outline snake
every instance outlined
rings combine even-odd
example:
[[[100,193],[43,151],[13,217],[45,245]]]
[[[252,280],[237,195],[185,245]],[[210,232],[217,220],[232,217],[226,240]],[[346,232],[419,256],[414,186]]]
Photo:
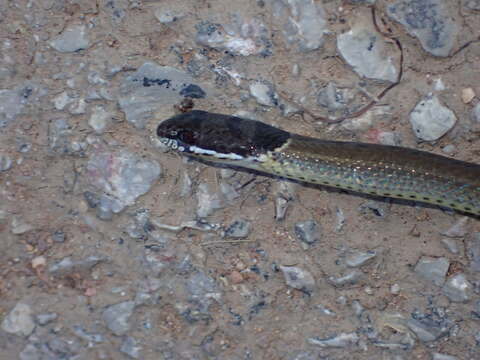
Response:
[[[436,205],[472,215],[480,215],[480,165],[410,148],[369,143],[327,140],[309,137],[289,132],[256,120],[198,110],[192,111],[176,115],[161,122],[157,128],[157,136],[164,145],[184,155],[212,163],[253,170],[306,183],[317,184],[369,195],[408,200]]]

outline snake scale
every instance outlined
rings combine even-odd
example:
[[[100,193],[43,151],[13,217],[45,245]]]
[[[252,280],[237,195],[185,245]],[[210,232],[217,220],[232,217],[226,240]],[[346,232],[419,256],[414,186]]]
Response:
[[[480,215],[480,165],[457,160],[426,152],[402,147],[363,143],[324,140],[294,134],[258,121],[240,118],[233,116],[196,110],[177,115],[160,123],[157,129],[157,134],[165,145],[185,155],[213,162],[241,167],[296,180],[374,195],[411,200],[443,206],[474,215]]]

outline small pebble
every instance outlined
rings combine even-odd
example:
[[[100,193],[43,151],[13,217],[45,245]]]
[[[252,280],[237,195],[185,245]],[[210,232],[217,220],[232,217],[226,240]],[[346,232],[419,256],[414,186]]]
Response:
[[[451,144],[444,146],[442,149],[443,152],[448,155],[452,155],[456,151],[456,147],[454,145]]]
[[[475,105],[475,106],[472,110],[472,114],[473,120],[477,122],[478,123],[480,123],[480,102]]]
[[[6,171],[10,169],[13,163],[11,158],[7,155],[2,153],[0,153],[0,171]]]
[[[450,263],[448,259],[443,257],[442,258],[422,257],[417,263],[415,267],[415,273],[420,277],[438,286],[442,286],[445,281],[445,279]]]
[[[449,238],[445,238],[441,240],[442,243],[448,251],[449,251],[453,254],[457,255],[460,252],[459,249],[457,240]]]
[[[474,88],[468,87],[470,88],[466,88],[462,89],[461,96],[463,103],[467,104],[471,102],[475,97],[476,95],[474,90],[472,89]]]
[[[377,256],[377,252],[374,250],[370,250],[365,252],[357,251],[353,251],[353,250],[348,252],[346,257],[345,260],[345,264],[349,267],[359,267],[364,265]]]
[[[346,273],[345,275],[336,277],[332,276],[329,277],[328,280],[332,285],[336,287],[340,287],[357,284],[364,277],[362,272],[356,269]]]
[[[67,28],[58,36],[49,43],[55,50],[64,53],[74,52],[85,49],[89,47],[90,43],[87,32],[87,27],[84,25],[74,25]]]
[[[251,231],[251,222],[248,221],[243,219],[239,219],[235,221],[226,229],[225,234],[225,236],[232,238],[236,238],[239,239],[248,237]]]
[[[128,356],[133,359],[139,359],[140,357],[140,353],[142,348],[138,343],[133,337],[127,336],[122,343],[121,348],[120,346],[120,351]]]
[[[468,226],[469,217],[465,216],[464,216],[459,219],[450,227],[445,231],[442,232],[442,235],[449,237],[454,238],[464,237],[468,232],[469,231]]]
[[[301,241],[309,245],[311,245],[316,242],[320,240],[322,236],[322,230],[319,224],[314,220],[307,220],[307,221],[296,223],[294,226],[294,231],[297,238]]]
[[[446,282],[442,289],[443,294],[447,296],[451,301],[456,302],[466,302],[470,300],[472,293],[472,284],[468,281],[463,273],[458,273],[455,275],[450,277]]]
[[[292,266],[280,266],[280,270],[282,271],[287,285],[296,289],[305,291],[310,292],[312,291],[315,285],[315,281],[311,273],[298,267]]]
[[[44,267],[46,266],[46,258],[43,256],[39,256],[34,258],[33,258],[31,262],[31,265],[33,269]]]
[[[35,323],[32,314],[32,310],[30,306],[26,304],[18,303],[16,305],[4,318],[1,325],[2,330],[8,333],[27,337],[32,333],[35,327]]]
[[[400,293],[401,289],[399,285],[400,284],[394,283],[396,284],[392,284],[390,288],[390,292],[394,295],[398,295]]]
[[[259,104],[271,107],[278,105],[278,95],[275,93],[272,85],[267,83],[259,82],[254,82],[249,85],[250,94],[254,97]]]
[[[120,336],[126,334],[130,328],[129,320],[132,314],[135,307],[135,301],[126,301],[117,304],[111,305],[105,309],[102,315],[102,318],[106,325],[115,335]]]
[[[331,348],[329,347],[338,348],[344,348],[349,346],[354,345],[360,340],[359,336],[354,332],[350,333],[341,333],[338,335],[327,338],[310,338],[307,340],[309,344],[316,345],[322,347]]]
[[[36,323],[42,326],[46,325],[50,323],[58,318],[58,314],[56,313],[43,313],[45,314],[40,314],[36,315],[35,320],[36,318]]]

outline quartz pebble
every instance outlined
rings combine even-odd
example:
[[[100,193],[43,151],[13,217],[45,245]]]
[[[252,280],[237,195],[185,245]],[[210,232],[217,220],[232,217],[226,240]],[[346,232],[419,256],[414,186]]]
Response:
[[[25,336],[29,336],[33,331],[35,327],[35,323],[32,314],[32,310],[29,305],[21,303],[17,303],[14,307],[3,320],[1,326],[2,330],[8,333],[18,335]]]
[[[429,141],[433,141],[437,140],[446,134],[450,130],[451,130],[457,121],[455,114],[449,109],[440,103],[439,99],[435,96],[429,95],[420,101],[415,107],[410,114],[410,120],[414,133],[420,140]]]
[[[56,50],[63,53],[75,52],[81,50],[86,49],[90,46],[90,41],[88,36],[87,29],[85,25],[74,25],[67,28],[58,36],[50,42],[50,45]]]
[[[476,96],[475,92],[471,87],[462,89],[461,96],[462,101],[466,104],[470,103],[475,97]]]
[[[458,273],[448,279],[442,289],[442,291],[451,301],[456,302],[466,302],[470,300],[472,291],[472,285],[468,281],[463,273]]]

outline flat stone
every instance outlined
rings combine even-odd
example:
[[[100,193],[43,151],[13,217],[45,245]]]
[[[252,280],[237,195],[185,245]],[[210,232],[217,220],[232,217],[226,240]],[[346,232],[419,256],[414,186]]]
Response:
[[[411,35],[418,38],[424,50],[435,56],[445,57],[449,55],[453,47],[458,31],[457,27],[452,19],[451,10],[448,5],[448,1],[442,0],[398,0],[387,7],[387,12],[390,17],[402,24]]]
[[[297,238],[301,241],[305,243],[310,245],[320,240],[322,236],[322,230],[319,224],[314,220],[306,220],[308,221],[299,222],[294,225],[294,231]]]
[[[350,30],[337,36],[337,46],[341,55],[357,74],[363,77],[384,81],[393,82],[397,81],[398,73],[397,69],[394,63],[394,58],[392,52],[393,48],[385,41],[383,36],[376,31],[369,16],[365,9],[355,16],[356,21]]]
[[[254,97],[259,104],[271,107],[278,105],[278,96],[275,92],[271,84],[265,82],[261,82],[257,81],[249,85],[250,94]]]
[[[359,267],[364,265],[377,256],[377,252],[374,250],[370,250],[365,252],[363,251],[349,251],[345,259],[345,264],[349,267]]]
[[[225,232],[225,236],[232,238],[237,238],[239,239],[248,237],[251,231],[252,226],[250,222],[246,220],[242,219],[237,219],[239,220],[236,220],[227,228]]]
[[[3,320],[1,326],[4,331],[8,333],[27,337],[32,333],[35,327],[35,324],[30,306],[22,303],[17,303],[16,305],[8,314]]]
[[[320,3],[312,0],[280,0],[273,3],[273,15],[279,20],[277,20],[282,27],[284,37],[288,45],[295,47],[298,51],[305,52],[315,50],[321,47],[324,43],[324,35],[327,30],[327,17]]]
[[[130,328],[129,319],[131,316],[135,307],[135,301],[126,301],[107,307],[102,314],[102,318],[106,325],[115,335],[120,336],[126,334]]]
[[[136,71],[124,79],[120,87],[120,95],[118,99],[119,106],[126,116],[127,121],[139,129],[143,129],[149,120],[154,118],[155,114],[164,110],[165,106],[170,106],[178,103],[186,97],[195,98],[202,98],[208,96],[208,91],[195,82],[191,76],[184,72],[172,67],[159,65],[151,62],[146,62]]]
[[[310,272],[307,271],[298,267],[292,266],[279,266],[280,270],[282,271],[287,285],[293,288],[304,291],[311,292],[315,285],[315,280]]]
[[[420,341],[425,342],[430,342],[436,340],[445,334],[448,330],[433,324],[427,324],[423,322],[414,319],[410,319],[405,323],[411,331],[413,331]]]
[[[444,284],[446,275],[450,264],[449,259],[441,257],[443,258],[422,257],[417,263],[415,267],[415,273],[420,277],[438,286],[442,286]]]
[[[439,99],[435,96],[429,95],[420,101],[415,107],[410,114],[410,122],[417,138],[426,141],[434,141],[439,139],[452,129],[458,119],[452,111],[440,103]]]
[[[357,344],[360,339],[360,337],[354,332],[350,333],[341,333],[337,335],[331,337],[325,338],[310,338],[307,340],[309,344],[316,345],[321,347],[330,348],[343,348]]]
[[[445,294],[451,301],[456,302],[466,302],[470,300],[472,294],[473,288],[472,284],[468,281],[463,273],[459,273],[450,277],[446,282],[442,289],[443,294]]]
[[[93,128],[95,132],[99,134],[104,132],[105,130],[108,126],[112,118],[112,115],[102,106],[98,105],[94,107],[93,107],[91,116],[90,117],[88,121],[89,126]]]
[[[50,45],[56,50],[63,53],[75,52],[80,50],[87,49],[90,45],[90,41],[88,37],[87,28],[85,25],[74,25],[67,28],[58,36],[50,42]]]

